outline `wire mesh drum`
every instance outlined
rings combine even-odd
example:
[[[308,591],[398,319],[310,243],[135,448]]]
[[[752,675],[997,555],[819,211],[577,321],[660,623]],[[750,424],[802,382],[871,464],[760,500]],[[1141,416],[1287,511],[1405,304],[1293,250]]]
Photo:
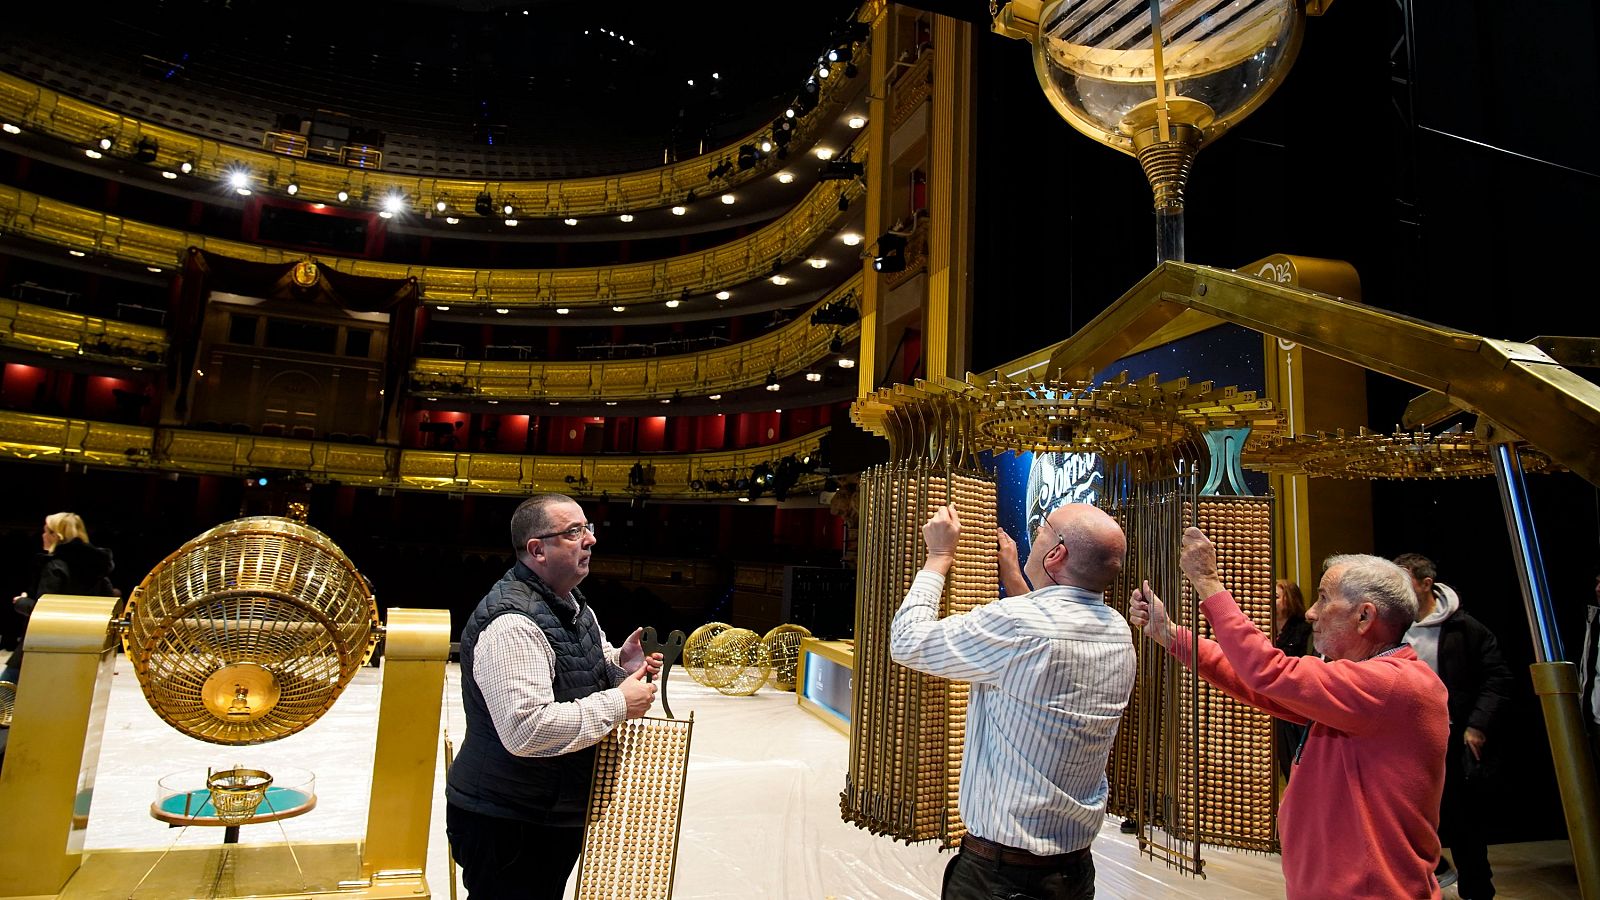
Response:
[[[783,624],[772,629],[761,638],[773,672],[774,686],[780,690],[795,691],[801,640],[812,635],[808,629],[801,625]]]
[[[130,596],[124,645],[149,704],[163,719],[185,734],[219,744],[253,744],[281,738],[313,723],[328,709],[373,650],[377,637],[377,607],[366,581],[328,536],[303,524],[277,517],[250,517],[216,527],[190,541],[156,566]]]
[[[681,665],[696,682],[706,685],[705,654],[711,640],[724,631],[728,630],[731,626],[721,622],[709,622],[695,629],[686,640],[683,648]]]
[[[749,629],[731,628],[720,633],[709,643],[705,655],[705,684],[715,687],[723,694],[737,696],[753,695],[765,682],[771,671],[766,649],[759,635]]]

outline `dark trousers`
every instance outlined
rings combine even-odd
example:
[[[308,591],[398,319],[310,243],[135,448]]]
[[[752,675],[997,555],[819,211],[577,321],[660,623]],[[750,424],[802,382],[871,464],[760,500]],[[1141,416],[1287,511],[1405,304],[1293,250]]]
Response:
[[[1469,776],[1464,756],[1472,752],[1464,746],[1459,735],[1452,732],[1453,739],[1446,757],[1446,777],[1441,805],[1440,824],[1441,842],[1450,849],[1450,856],[1459,874],[1456,890],[1464,900],[1481,900],[1495,896],[1483,819],[1488,804],[1483,796],[1486,787],[1484,777],[1480,774]]]
[[[940,900],[1092,900],[1095,894],[1095,871],[1090,852],[1060,867],[1020,866],[981,859],[968,852],[958,852],[946,866]]]
[[[454,860],[463,868],[463,881],[470,897],[482,900],[561,900],[569,876],[582,851],[583,829],[576,827],[552,827],[481,815],[447,804],[447,834]]]

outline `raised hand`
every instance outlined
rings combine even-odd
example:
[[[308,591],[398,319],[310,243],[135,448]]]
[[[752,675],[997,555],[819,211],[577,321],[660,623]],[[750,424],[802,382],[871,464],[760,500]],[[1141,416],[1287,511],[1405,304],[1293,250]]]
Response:
[[[947,556],[953,559],[961,529],[961,523],[954,507],[948,504],[937,510],[922,527],[928,556]]]
[[[1130,599],[1128,614],[1130,623],[1136,628],[1142,629],[1145,635],[1163,646],[1167,646],[1172,638],[1173,626],[1165,611],[1164,604],[1151,588],[1149,582],[1145,579],[1139,591],[1135,592]]]
[[[634,719],[642,717],[648,713],[654,701],[657,689],[654,684],[644,680],[648,666],[640,666],[638,670],[631,673],[619,686],[626,703],[626,719]]]
[[[1188,577],[1202,600],[1223,590],[1217,567],[1215,546],[1200,529],[1191,526],[1185,530],[1181,540],[1179,566],[1184,575]]]
[[[620,649],[618,659],[618,666],[631,673],[637,669],[644,655],[641,643],[643,628],[636,628],[624,642]]]
[[[1029,591],[1027,582],[1021,570],[1018,558],[1018,547],[1013,538],[1003,529],[997,529],[996,533],[998,548],[998,570],[1000,583],[1005,590],[1007,596],[1018,596]]]

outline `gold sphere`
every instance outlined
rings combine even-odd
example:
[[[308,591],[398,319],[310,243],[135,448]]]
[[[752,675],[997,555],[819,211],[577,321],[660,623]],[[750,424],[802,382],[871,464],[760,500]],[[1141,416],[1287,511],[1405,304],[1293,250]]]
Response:
[[[778,690],[792,691],[796,689],[797,673],[801,640],[812,635],[803,625],[783,624],[772,629],[761,638],[772,670],[774,685]]]
[[[709,622],[695,629],[685,641],[680,664],[697,683],[706,684],[705,675],[705,651],[711,640],[724,631],[728,630],[731,626],[721,622]]]
[[[767,679],[771,670],[765,646],[759,636],[749,629],[733,628],[719,634],[710,643],[706,651],[706,684],[716,687],[722,693],[735,696],[745,696],[755,693]]]

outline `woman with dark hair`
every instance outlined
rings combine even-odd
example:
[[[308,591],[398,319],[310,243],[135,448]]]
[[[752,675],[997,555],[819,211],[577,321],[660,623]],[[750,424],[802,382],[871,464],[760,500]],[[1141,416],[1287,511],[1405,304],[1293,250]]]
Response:
[[[1312,651],[1313,628],[1304,616],[1306,607],[1300,587],[1293,581],[1279,579],[1276,583],[1276,617],[1278,632],[1274,645],[1288,656],[1301,657]],[[1274,718],[1275,756],[1281,775],[1288,780],[1296,752],[1306,732],[1307,727]]]
[[[13,599],[14,608],[24,619],[24,637],[26,630],[26,623],[39,597],[49,594],[89,596],[121,596],[108,577],[114,566],[111,551],[91,544],[82,518],[72,512],[59,512],[45,517],[41,537],[42,553],[37,574],[30,591],[24,591]],[[0,673],[0,681],[16,682],[23,658],[20,639],[19,646]]]

